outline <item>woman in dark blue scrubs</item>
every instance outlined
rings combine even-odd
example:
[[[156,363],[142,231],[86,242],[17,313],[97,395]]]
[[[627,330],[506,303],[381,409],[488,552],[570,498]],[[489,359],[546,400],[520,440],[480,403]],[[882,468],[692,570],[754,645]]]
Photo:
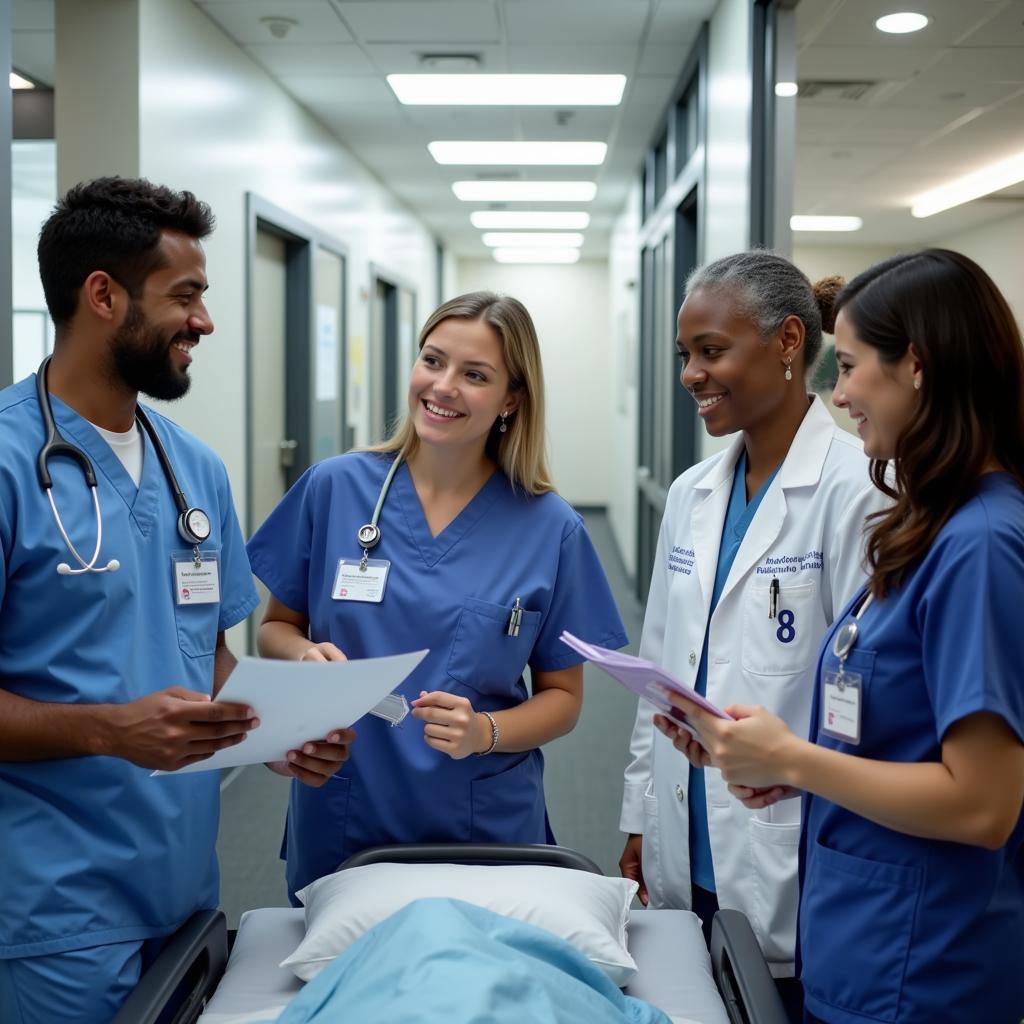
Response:
[[[895,498],[893,508],[874,517],[868,543],[869,583],[825,634],[808,743],[761,707],[732,707],[736,722],[719,722],[683,701],[735,795],[754,808],[803,793],[799,946],[808,1020],[842,1024],[938,1024],[960,1022],[1016,1024],[1024,1018],[1024,604],[1024,357],[1019,330],[1004,298],[984,271],[966,257],[946,250],[928,250],[883,262],[854,279],[837,299],[836,349],[840,372],[834,398],[858,423],[877,486]]]
[[[476,292],[445,303],[424,325],[408,391],[408,415],[394,437],[375,450],[354,452],[315,465],[295,485],[248,544],[252,567],[272,594],[258,640],[264,657],[321,660],[374,657],[427,648],[431,652],[401,687],[418,719],[393,729],[376,717],[362,719],[351,758],[344,769],[309,798],[305,787],[293,785],[284,846],[291,894],[363,849],[378,844],[442,841],[542,843],[553,841],[544,802],[541,745],[573,729],[582,703],[582,658],[558,639],[564,629],[599,645],[616,648],[627,642],[610,590],[580,516],[553,491],[544,456],[544,396],[538,340],[528,312],[514,299]],[[362,533],[377,508],[379,540]],[[532,696],[522,675],[530,665]]]

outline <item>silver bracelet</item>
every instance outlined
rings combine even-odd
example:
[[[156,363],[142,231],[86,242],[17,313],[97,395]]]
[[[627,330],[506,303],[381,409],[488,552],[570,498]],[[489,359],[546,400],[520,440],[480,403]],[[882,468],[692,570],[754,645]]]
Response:
[[[500,734],[499,727],[494,717],[490,712],[484,711],[477,712],[487,717],[490,724],[491,732],[491,742],[489,747],[483,751],[477,752],[477,756],[483,756],[492,753],[495,749],[499,741]]]

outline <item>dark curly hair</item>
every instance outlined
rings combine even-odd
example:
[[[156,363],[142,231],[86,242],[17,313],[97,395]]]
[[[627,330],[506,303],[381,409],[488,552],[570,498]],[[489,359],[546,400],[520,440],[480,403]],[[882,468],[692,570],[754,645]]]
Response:
[[[133,299],[140,298],[146,278],[163,265],[159,245],[162,231],[175,230],[199,240],[211,234],[215,222],[210,208],[188,191],[179,192],[141,179],[106,177],[75,185],[64,195],[41,230],[38,246],[39,271],[49,312],[57,328],[67,324],[75,313],[80,289],[89,275],[97,270],[106,272],[127,290]]]

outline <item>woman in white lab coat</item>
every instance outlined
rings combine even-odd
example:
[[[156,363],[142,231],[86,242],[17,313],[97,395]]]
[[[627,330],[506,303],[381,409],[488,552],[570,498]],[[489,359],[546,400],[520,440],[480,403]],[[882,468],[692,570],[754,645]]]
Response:
[[[683,473],[670,488],[660,534],[639,651],[721,707],[735,703],[764,704],[802,734],[806,732],[812,696],[814,660],[822,634],[863,580],[864,519],[886,500],[871,483],[861,441],[837,427],[821,399],[807,394],[804,379],[822,349],[822,330],[832,331],[831,303],[842,281],[831,278],[815,286],[785,258],[762,249],[719,260],[693,272],[677,322],[682,385],[692,394],[710,436],[734,435],[726,448]],[[718,906],[745,912],[776,977],[792,976],[795,944],[799,800],[752,812],[730,797],[717,769],[691,765],[652,724],[653,707],[641,701],[633,733],[620,826],[629,836],[619,868],[641,883],[640,899],[652,906],[694,909],[708,929]],[[692,744],[692,761],[702,760]]]

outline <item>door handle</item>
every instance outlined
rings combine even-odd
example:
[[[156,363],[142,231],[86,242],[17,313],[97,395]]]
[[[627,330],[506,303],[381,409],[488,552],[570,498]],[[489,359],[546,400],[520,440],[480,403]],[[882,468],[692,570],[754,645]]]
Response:
[[[296,451],[299,443],[295,440],[287,439],[279,442],[279,455],[280,467],[283,469],[289,469],[293,467],[295,463]]]

